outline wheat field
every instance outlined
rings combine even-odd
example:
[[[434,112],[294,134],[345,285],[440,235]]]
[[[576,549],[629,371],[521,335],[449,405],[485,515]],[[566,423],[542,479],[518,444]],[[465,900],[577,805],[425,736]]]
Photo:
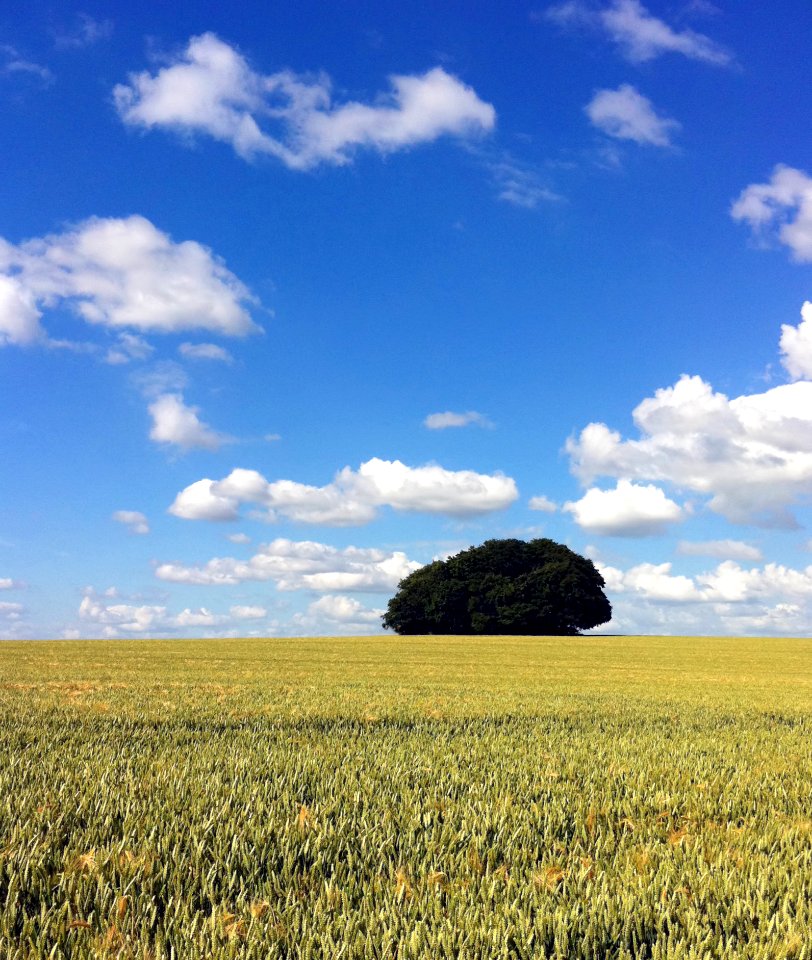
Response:
[[[568,638],[323,638],[300,640],[13,642],[0,644],[0,954],[1,958],[176,958],[393,958],[812,958],[812,640],[591,637]]]

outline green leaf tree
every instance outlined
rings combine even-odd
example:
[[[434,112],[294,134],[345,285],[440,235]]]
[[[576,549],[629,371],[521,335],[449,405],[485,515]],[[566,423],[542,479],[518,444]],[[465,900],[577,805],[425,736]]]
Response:
[[[402,580],[382,619],[383,626],[400,634],[469,634],[572,635],[610,621],[611,606],[603,591],[605,583],[592,561],[549,539],[536,539],[528,542],[516,539],[488,540],[445,560],[432,562]]]

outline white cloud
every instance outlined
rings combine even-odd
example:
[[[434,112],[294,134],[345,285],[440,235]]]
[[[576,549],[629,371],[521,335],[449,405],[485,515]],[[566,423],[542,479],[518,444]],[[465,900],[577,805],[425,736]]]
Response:
[[[106,637],[115,637],[123,635],[162,636],[204,632],[208,635],[224,635],[232,624],[232,617],[215,613],[204,607],[196,609],[186,608],[177,614],[170,613],[165,605],[153,605],[125,603],[110,603],[105,595],[101,596],[89,588],[78,609],[79,619],[97,629],[94,631]]]
[[[649,99],[642,95],[630,84],[621,84],[616,90],[602,89],[598,91],[585,109],[592,124],[611,137],[631,140],[639,144],[666,147],[671,146],[671,136],[681,128],[677,121],[658,115]]]
[[[33,294],[17,278],[0,273],[0,346],[9,344],[26,345],[32,344],[44,338],[44,332],[40,324],[41,313],[37,307]],[[0,238],[0,268],[1,270],[6,248],[4,242]]]
[[[155,350],[143,337],[125,332],[120,332],[117,338],[116,344],[109,349],[104,360],[111,365],[119,365],[126,364],[134,360],[147,360]]]
[[[762,553],[757,547],[741,541],[729,539],[701,541],[680,541],[677,546],[677,551],[680,555],[687,556],[713,557],[723,559],[750,561],[757,561],[762,559]]]
[[[585,483],[601,476],[669,483],[708,498],[707,507],[734,522],[790,528],[796,525],[790,507],[808,499],[812,488],[812,382],[800,381],[775,387],[762,393],[729,399],[696,376],[684,376],[672,387],[658,390],[634,409],[633,418],[640,432],[639,439],[626,439],[603,423],[591,423],[566,444],[574,471]]]
[[[382,632],[381,619],[385,610],[367,608],[356,599],[342,595],[326,595],[310,603],[308,610],[309,614],[320,617],[328,621],[351,625],[367,626],[372,625],[376,627],[378,632]]]
[[[174,515],[186,519],[216,521],[232,521],[238,518],[239,501],[233,497],[224,496],[216,492],[218,482],[207,478],[192,483],[178,494],[168,511]]]
[[[639,485],[620,478],[614,490],[589,489],[579,501],[565,503],[563,509],[572,514],[576,522],[583,530],[600,535],[628,537],[651,536],[664,533],[669,525],[684,519],[683,509],[676,503],[668,498],[661,489],[653,485]]]
[[[719,613],[723,618],[726,634],[731,635],[768,635],[804,637],[808,636],[808,626],[811,612],[808,604],[777,603],[772,605],[764,604],[747,611],[737,611],[733,609],[720,607]]]
[[[616,592],[636,592],[650,599],[735,603],[749,602],[755,600],[798,600],[812,596],[812,564],[801,571],[773,562],[760,567],[745,569],[733,560],[725,560],[712,570],[692,577],[671,575],[671,563],[655,564],[645,563],[635,566],[624,572],[612,567],[598,565],[607,585],[607,589]]]
[[[108,627],[114,628],[114,632],[121,630],[127,633],[144,633],[163,624],[166,618],[166,606],[160,606],[121,604],[108,604],[94,595],[88,595],[83,598],[78,611],[80,619]]]
[[[690,577],[672,573],[672,564],[639,564],[625,571],[598,563],[613,607],[613,620],[606,629],[631,633],[759,635],[807,635],[812,608],[812,565],[798,571],[779,564],[770,563],[760,568],[744,569],[732,560],[726,560],[712,570]]]
[[[181,355],[189,359],[198,360],[210,360],[222,362],[229,364],[233,363],[233,357],[230,352],[218,345],[209,343],[202,343],[196,344],[185,342],[180,345],[178,349]]]
[[[787,370],[794,379],[812,379],[812,302],[807,301],[803,305],[801,312],[802,322],[796,327],[784,324],[781,329],[780,347],[782,352],[782,363]]]
[[[705,594],[708,598],[732,602],[756,599],[790,598],[794,599],[812,596],[812,565],[800,571],[775,563],[768,563],[762,568],[744,569],[733,561],[724,561],[712,572],[698,575],[696,579],[704,588]]]
[[[229,534],[226,538],[230,541],[237,544],[246,544],[251,542],[251,538],[244,533],[239,533]]]
[[[130,377],[131,381],[146,398],[154,399],[165,393],[180,393],[188,386],[189,380],[185,370],[177,363],[171,360],[162,360],[136,372]]]
[[[421,566],[401,552],[388,553],[377,549],[350,547],[342,549],[311,541],[295,541],[280,538],[261,546],[256,554],[246,561],[228,557],[214,558],[202,566],[189,566],[165,563],[156,568],[156,577],[166,581],[206,585],[233,585],[248,581],[275,581],[279,590],[290,591],[302,589],[326,593],[350,591],[388,593],[396,588],[401,579]]]
[[[25,59],[13,46],[6,44],[0,44],[0,76],[13,77],[20,77],[27,76],[36,78],[44,85],[48,85],[53,82],[54,76],[50,69],[32,61]]]
[[[0,590],[4,590],[17,589],[23,585],[18,581],[16,581],[11,578],[4,577],[0,577]]]
[[[24,612],[24,608],[22,604],[13,602],[0,602],[0,618],[7,620],[14,621],[19,620],[22,616]]]
[[[292,169],[307,170],[322,163],[341,164],[350,163],[354,149],[365,147],[386,153],[434,140],[443,135],[469,136],[491,130],[495,122],[495,109],[477,96],[474,90],[438,67],[418,76],[395,75],[390,78],[392,90],[388,95],[375,97],[374,106],[354,101],[335,106],[328,76],[299,75],[287,70],[268,75],[256,73],[238,51],[210,32],[190,39],[184,53],[153,75],[146,71],[129,75],[129,83],[116,85],[114,95],[118,111],[125,123],[146,128],[161,127],[187,134],[204,133],[231,145],[246,160],[263,154],[275,157]]]
[[[204,607],[196,611],[186,608],[181,613],[174,617],[169,618],[167,625],[179,627],[183,628],[188,627],[214,627],[223,625],[226,621],[225,617],[213,613]]]
[[[361,504],[387,505],[397,510],[444,514],[462,517],[482,514],[505,508],[518,498],[515,482],[501,473],[489,475],[467,470],[449,471],[438,465],[410,467],[399,461],[388,461],[374,458],[361,464],[357,472],[344,468],[333,483],[338,489],[350,491]]]
[[[129,531],[134,534],[141,535],[149,534],[150,530],[147,518],[143,513],[137,511],[123,510],[118,510],[113,513],[112,518],[116,521],[123,524],[128,527]]]
[[[642,563],[624,572],[615,568],[599,566],[600,571],[604,577],[608,592],[635,592],[643,595],[648,599],[663,601],[685,601],[698,600],[700,595],[695,583],[689,577],[671,574],[671,563],[658,564]]]
[[[558,505],[553,501],[543,495],[531,497],[528,503],[529,508],[536,511],[552,513],[558,511]]]
[[[492,427],[491,421],[484,415],[475,411],[459,412],[445,411],[447,412],[429,414],[424,421],[424,426],[432,430],[441,430],[449,428],[458,428],[473,425],[484,427]]]
[[[350,493],[345,493],[340,486],[332,484],[321,488],[280,479],[269,486],[268,495],[274,506],[267,514],[268,519],[274,520],[281,516],[299,523],[332,526],[355,526],[367,524],[377,517],[376,505],[357,499]]]
[[[731,55],[707,36],[689,29],[677,31],[662,20],[652,15],[639,0],[615,0],[602,9],[596,10],[580,0],[569,0],[547,9],[547,18],[564,26],[584,26],[601,30],[616,44],[627,59],[635,63],[645,62],[667,53],[676,53],[692,59],[720,66],[729,65],[732,61]]]
[[[705,35],[690,30],[676,31],[663,21],[651,15],[639,0],[615,0],[601,15],[604,26],[611,37],[623,50],[627,57],[634,62],[645,62],[665,53],[677,53],[693,59],[717,65],[728,65],[731,60],[730,54]]]
[[[255,620],[267,618],[268,613],[267,608],[260,606],[249,606],[237,605],[230,607],[230,613],[233,618],[241,620]]]
[[[770,180],[766,183],[752,184],[745,188],[731,207],[731,215],[734,220],[747,222],[756,236],[762,238],[772,229],[777,228],[778,240],[790,249],[794,260],[801,262],[812,262],[812,178],[802,170],[779,164],[774,169]]]
[[[159,443],[177,446],[185,450],[196,448],[216,450],[232,439],[228,436],[216,432],[198,418],[199,408],[187,406],[180,394],[165,394],[156,398],[148,407],[149,412],[153,419],[153,424],[149,435],[151,439]]]
[[[384,609],[371,609],[366,607],[356,599],[345,595],[326,595],[309,604],[306,612],[294,614],[289,620],[284,632],[292,632],[298,635],[341,635],[345,636],[379,634],[384,633],[381,621]]]
[[[437,465],[410,467],[398,461],[387,461],[374,458],[361,464],[357,471],[345,466],[328,485],[317,487],[289,480],[268,481],[256,471],[237,468],[222,481],[201,480],[180,491],[170,509],[171,513],[184,519],[231,520],[237,518],[240,503],[252,503],[268,509],[268,520],[283,517],[299,522],[337,526],[361,525],[372,521],[381,507],[388,506],[399,511],[434,513],[460,517],[475,516],[505,508],[519,497],[514,480],[499,473],[489,475],[466,471],[449,471]]]
[[[534,209],[542,202],[558,203],[565,199],[543,182],[537,170],[527,164],[520,162],[508,153],[503,153],[499,158],[484,158],[484,165],[491,175],[498,193],[498,198],[514,206],[525,209]]]
[[[256,302],[250,292],[209,249],[193,241],[177,243],[142,216],[121,219],[91,218],[64,232],[26,241],[16,246],[0,239],[0,343],[28,344],[44,337],[39,323],[43,310],[65,305],[86,322],[116,329],[131,328],[144,333],[171,333],[198,328],[229,336],[241,336],[258,330],[246,308]],[[121,339],[112,363],[149,350],[142,341]]]
[[[543,17],[564,27],[581,26],[595,26],[598,22],[598,15],[582,0],[562,0],[564,1],[547,8],[544,12]],[[536,14],[536,19],[540,19],[541,15]]]

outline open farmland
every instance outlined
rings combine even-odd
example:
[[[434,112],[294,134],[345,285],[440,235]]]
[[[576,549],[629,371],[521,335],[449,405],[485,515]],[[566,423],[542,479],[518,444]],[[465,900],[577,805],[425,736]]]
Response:
[[[26,958],[484,958],[807,958],[812,952],[812,641],[674,638],[386,638],[352,639],[0,643],[0,958]]]

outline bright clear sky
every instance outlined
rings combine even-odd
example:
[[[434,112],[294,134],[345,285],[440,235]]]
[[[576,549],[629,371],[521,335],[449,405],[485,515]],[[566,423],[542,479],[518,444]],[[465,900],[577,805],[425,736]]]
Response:
[[[812,304],[812,81],[808,53],[812,8],[807,0],[767,3],[694,0],[436,3],[60,3],[35,0],[0,12],[0,637],[377,633],[380,612],[406,572],[490,537],[550,536],[595,559],[616,612],[608,632],[806,634],[812,621]]]

